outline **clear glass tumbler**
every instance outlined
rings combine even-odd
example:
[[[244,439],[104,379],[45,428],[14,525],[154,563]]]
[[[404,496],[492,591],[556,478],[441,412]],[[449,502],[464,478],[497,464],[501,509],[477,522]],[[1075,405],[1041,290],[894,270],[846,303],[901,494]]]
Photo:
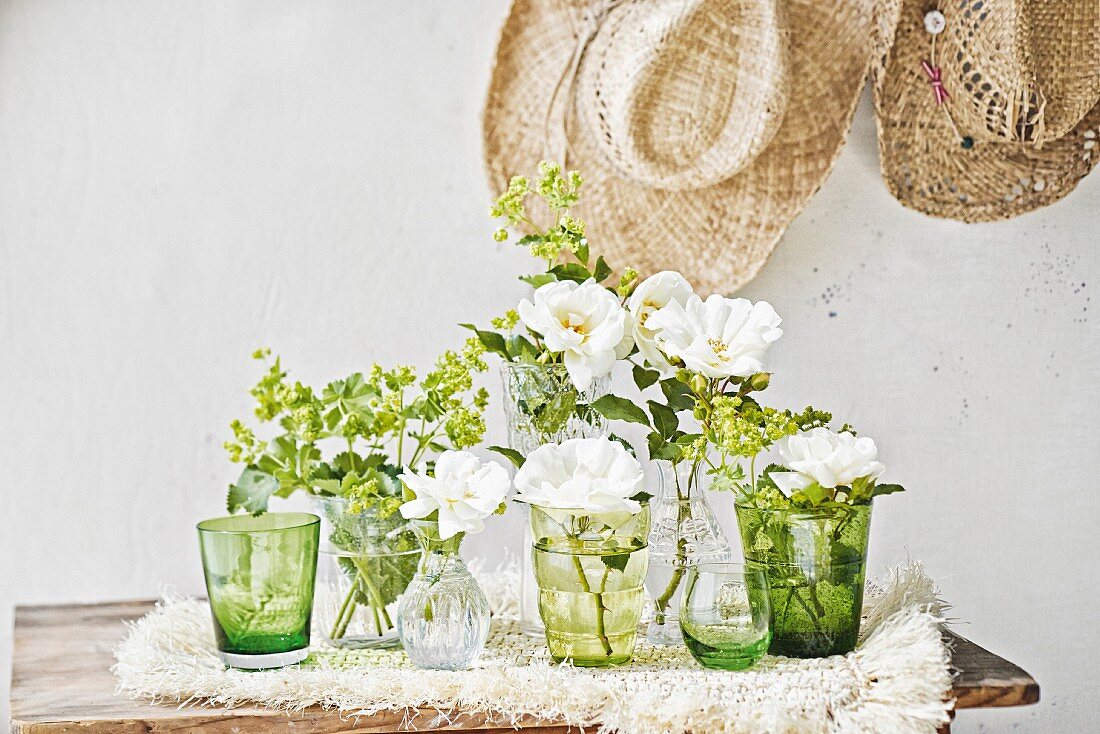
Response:
[[[228,666],[247,669],[272,668],[297,663],[307,657],[310,639],[310,626],[318,552],[320,520],[316,515],[302,513],[267,513],[259,516],[243,515],[206,520],[198,524],[199,542],[217,644],[223,662]]]
[[[703,563],[688,567],[679,620],[685,644],[698,663],[709,669],[739,670],[752,666],[765,654],[771,641],[770,617],[771,610],[767,577],[763,568],[755,564],[719,563]]]
[[[313,499],[322,519],[321,543],[314,614],[320,631],[330,645],[349,648],[387,648],[400,646],[394,619],[400,597],[415,573],[421,553],[419,544],[407,521],[396,511],[384,515],[375,508],[353,512],[350,499],[326,496]]]

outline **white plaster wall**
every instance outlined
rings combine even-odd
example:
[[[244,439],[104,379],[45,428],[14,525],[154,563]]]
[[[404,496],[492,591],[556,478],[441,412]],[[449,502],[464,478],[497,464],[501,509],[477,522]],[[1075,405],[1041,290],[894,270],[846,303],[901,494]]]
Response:
[[[191,592],[201,587],[192,523],[221,511],[224,488],[235,472],[220,450],[229,420],[248,411],[247,389],[257,374],[247,355],[256,345],[271,345],[302,379],[321,381],[375,361],[426,364],[441,347],[462,338],[456,319],[483,321],[520,297],[525,257],[492,243],[480,154],[479,112],[505,0],[326,2],[213,2],[2,0],[0,4],[0,514],[0,684],[6,685],[13,603],[149,597],[165,582]],[[965,634],[1027,667],[1044,685],[1040,707],[960,715],[956,731],[1085,732],[1100,716],[1095,691],[1100,678],[1097,575],[1100,454],[1096,430],[1100,350],[1092,293],[1100,287],[1100,176],[1087,180],[1065,202],[1012,222],[979,226],[937,221],[906,210],[889,197],[878,175],[871,110],[864,104],[836,170],[744,296],[770,299],[785,319],[786,336],[776,348],[772,401],[827,406],[880,441],[892,477],[911,489],[877,508],[871,565],[878,571],[911,555],[939,577]],[[519,540],[514,516],[504,520],[510,539]],[[503,440],[498,407],[490,438]]]

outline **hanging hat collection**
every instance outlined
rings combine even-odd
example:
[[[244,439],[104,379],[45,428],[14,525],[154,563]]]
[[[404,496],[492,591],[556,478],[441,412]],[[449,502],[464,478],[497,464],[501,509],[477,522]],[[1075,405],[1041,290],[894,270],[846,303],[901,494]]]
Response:
[[[509,175],[550,157],[585,173],[587,197],[578,211],[608,256],[650,272],[676,268],[706,289],[732,291],[755,276],[786,228],[826,179],[845,140],[864,79],[872,72],[883,176],[892,194],[904,205],[935,216],[973,222],[1009,218],[1065,197],[1097,161],[1093,149],[1100,134],[1100,4],[1094,0],[572,0],[513,0],[499,43],[485,108],[483,133],[486,163],[493,189],[503,189]]]

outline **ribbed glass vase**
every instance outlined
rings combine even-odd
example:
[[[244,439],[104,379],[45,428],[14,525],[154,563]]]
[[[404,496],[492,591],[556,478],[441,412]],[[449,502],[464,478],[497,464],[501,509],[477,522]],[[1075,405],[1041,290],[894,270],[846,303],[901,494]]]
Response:
[[[737,506],[736,510],[745,558],[763,565],[767,576],[771,594],[773,638],[769,649],[773,654],[804,658],[824,657],[853,651],[856,645],[860,626],[871,513],[871,504],[861,505],[840,505],[808,510],[782,510]]]
[[[647,542],[649,531],[649,507],[644,505],[638,514],[612,513],[580,515],[567,511],[531,506],[530,511],[532,534],[536,539],[533,550],[539,609],[546,631],[546,637],[551,656],[557,662],[569,661],[580,667],[604,667],[629,662],[633,656],[638,625],[644,605],[644,581],[648,565]]]
[[[508,429],[508,446],[524,455],[547,443],[558,443],[573,438],[604,437],[610,432],[608,421],[589,407],[591,403],[611,391],[611,376],[598,377],[586,391],[577,390],[563,364],[544,365],[521,363],[504,363],[501,370],[504,393],[504,406]],[[519,598],[521,628],[529,635],[543,637],[544,629],[538,611],[538,597],[530,549],[533,543],[529,521],[526,526],[522,553]]]
[[[654,644],[681,644],[683,640],[678,618],[686,571],[689,565],[727,561],[730,556],[730,545],[712,510],[706,495],[709,480],[700,462],[683,461],[676,464],[659,460],[655,463],[659,476],[658,496],[651,501],[652,526],[649,536],[649,568],[646,585],[653,600],[652,616],[646,636]]]
[[[426,521],[411,521],[423,549],[417,571],[402,597],[397,615],[397,625],[401,641],[410,660],[417,667],[442,670],[461,670],[470,667],[483,651],[489,630],[490,612],[487,598],[461,558],[459,549],[464,534],[460,533],[445,540],[440,538],[437,523]]]

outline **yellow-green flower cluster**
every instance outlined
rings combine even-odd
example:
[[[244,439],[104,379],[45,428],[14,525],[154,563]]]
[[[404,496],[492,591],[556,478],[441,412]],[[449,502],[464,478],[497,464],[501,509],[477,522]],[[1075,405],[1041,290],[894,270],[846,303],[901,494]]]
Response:
[[[233,420],[230,427],[234,435],[234,441],[227,441],[223,444],[229,455],[231,461],[235,463],[254,464],[266,449],[267,443],[257,438],[253,430],[244,425],[240,420]]]
[[[576,204],[579,199],[579,190],[583,182],[581,175],[576,171],[570,171],[563,177],[561,165],[555,162],[543,161],[538,166],[540,177],[538,184],[538,192],[552,210],[565,210]]]
[[[757,456],[776,442],[801,431],[827,424],[832,415],[809,407],[799,414],[795,414],[788,410],[778,410],[735,395],[720,395],[713,400],[709,424],[713,441],[719,452],[728,456],[750,458]]]
[[[448,448],[466,448],[480,443],[485,431],[484,413],[489,397],[485,388],[475,389],[473,374],[487,370],[482,342],[473,337],[459,350],[445,351],[422,381],[411,366],[399,365],[389,369],[374,364],[365,374],[357,373],[328,384],[320,393],[300,382],[289,383],[277,357],[251,392],[257,401],[256,415],[263,422],[277,422],[282,433],[265,442],[239,420],[232,423],[233,439],[224,445],[232,461],[246,464],[249,480],[238,482],[231,494],[231,507],[264,508],[274,480],[283,496],[296,490],[343,496],[355,500],[355,506],[395,509],[400,498],[400,485],[394,478],[401,467],[419,463]],[[347,450],[324,462],[318,441],[332,438],[343,439]],[[253,357],[266,361],[271,351],[265,349],[256,351]]]

